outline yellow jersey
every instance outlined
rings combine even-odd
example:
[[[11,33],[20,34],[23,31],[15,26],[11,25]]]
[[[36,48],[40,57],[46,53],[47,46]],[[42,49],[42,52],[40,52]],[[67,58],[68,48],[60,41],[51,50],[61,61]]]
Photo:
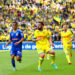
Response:
[[[50,45],[49,44],[48,38],[50,37],[49,33],[50,34],[47,30],[43,30],[43,31],[36,30],[34,33],[34,38],[38,39],[39,38],[43,38],[40,40],[36,41],[36,45],[40,45],[38,46],[43,45],[48,45],[46,44]]]
[[[72,46],[72,42],[69,43],[69,44],[66,42],[70,41],[73,36],[73,33],[69,30],[65,31],[67,32],[62,31],[61,34],[63,46],[69,47],[67,46]]]

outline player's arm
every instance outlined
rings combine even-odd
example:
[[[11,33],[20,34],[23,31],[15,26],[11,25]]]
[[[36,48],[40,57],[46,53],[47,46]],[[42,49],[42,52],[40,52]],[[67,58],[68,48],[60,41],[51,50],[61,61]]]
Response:
[[[22,31],[20,32],[21,40],[15,43],[15,45],[17,45],[22,42],[24,41],[24,35]]]
[[[5,48],[7,48],[7,47],[12,41],[13,40],[9,40],[7,44],[6,43]]]
[[[71,40],[70,40],[66,43],[68,44],[74,40],[73,36],[72,35]]]
[[[63,46],[63,43],[62,32],[59,32],[59,34],[61,37],[61,43]]]
[[[54,48],[54,45],[52,41],[52,33],[51,32],[47,32],[47,36],[48,40],[52,47],[53,46]]]
[[[52,37],[49,37],[49,41],[52,46],[54,47],[54,45],[52,41]]]
[[[37,38],[39,39],[33,37],[32,41],[35,42],[41,40],[41,38]]]
[[[66,43],[68,44],[74,40],[74,36],[72,32],[71,33],[71,39]]]
[[[12,37],[10,32],[10,38],[5,47],[6,49],[7,47],[12,41]]]
[[[74,40],[73,38],[67,42],[68,44]]]
[[[61,44],[63,45],[62,39],[63,40],[61,36]]]
[[[20,38],[22,39],[14,44],[17,45],[25,40],[23,39],[25,38]]]
[[[41,37],[39,38],[38,39],[36,34],[37,32],[35,30],[32,41],[35,42],[41,40]]]

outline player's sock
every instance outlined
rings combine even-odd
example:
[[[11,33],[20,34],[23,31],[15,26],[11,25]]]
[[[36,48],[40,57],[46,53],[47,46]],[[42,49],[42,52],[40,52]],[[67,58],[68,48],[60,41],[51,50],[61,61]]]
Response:
[[[44,59],[43,58],[39,58],[39,62],[38,67],[41,67],[42,63]]]
[[[71,59],[72,58],[72,54],[70,54]]]
[[[58,67],[55,65],[55,55],[50,54],[52,55],[50,55],[51,59],[51,64],[57,71]]]
[[[71,63],[69,54],[66,54],[66,56],[68,63]]]
[[[13,65],[14,70],[16,70],[15,64],[15,60],[13,59],[11,59],[12,67]]]
[[[70,49],[70,56],[72,59],[72,49]]]
[[[51,59],[51,64],[54,64],[55,62],[55,55],[50,54],[52,55],[50,55]]]
[[[39,71],[43,70],[41,68],[42,63],[44,59],[43,58],[39,58],[38,70]]]
[[[49,60],[50,56],[50,54],[47,54],[47,60]]]

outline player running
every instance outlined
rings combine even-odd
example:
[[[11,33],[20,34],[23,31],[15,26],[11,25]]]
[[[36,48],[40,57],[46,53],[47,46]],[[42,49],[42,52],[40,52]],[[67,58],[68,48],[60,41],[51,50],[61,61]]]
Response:
[[[13,26],[12,24],[13,28],[13,29],[10,34],[10,38],[8,42],[5,47],[6,48],[12,41],[12,47],[10,52],[11,56],[11,62],[14,70],[16,70],[15,61],[14,59],[16,55],[16,57],[17,61],[21,62],[22,52],[22,43],[24,39],[24,36],[22,31],[18,29],[18,25],[17,22],[13,22]]]
[[[68,64],[72,64],[70,60],[70,57],[72,57],[72,44],[73,38],[73,34],[71,30],[68,30],[68,29],[67,25],[64,25],[63,27],[63,31],[61,33],[61,40],[63,45],[63,49],[67,59],[68,63]]]
[[[36,42],[37,49],[38,55],[39,53],[39,58],[38,71],[42,71],[41,66],[43,62],[45,55],[46,54],[51,54],[51,57],[52,63],[51,63],[54,68],[57,69],[58,69],[56,65],[55,64],[55,54],[54,49],[53,51],[51,47],[50,49],[50,42],[52,45],[52,42],[50,38],[50,36],[47,30],[44,30],[43,27],[44,26],[43,22],[39,22],[38,27],[36,28],[38,28],[34,33],[33,42]]]

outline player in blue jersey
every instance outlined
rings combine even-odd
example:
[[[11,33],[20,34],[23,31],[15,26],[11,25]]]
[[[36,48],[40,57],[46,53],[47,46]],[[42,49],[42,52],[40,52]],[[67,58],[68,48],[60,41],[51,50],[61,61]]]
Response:
[[[15,61],[14,59],[16,55],[16,57],[17,61],[21,62],[22,52],[22,43],[24,39],[24,36],[22,31],[18,29],[18,25],[17,22],[13,22],[13,26],[12,24],[13,28],[13,29],[10,34],[10,38],[8,42],[5,47],[6,48],[12,41],[12,47],[10,52],[11,56],[11,62],[14,70],[16,70]]]

